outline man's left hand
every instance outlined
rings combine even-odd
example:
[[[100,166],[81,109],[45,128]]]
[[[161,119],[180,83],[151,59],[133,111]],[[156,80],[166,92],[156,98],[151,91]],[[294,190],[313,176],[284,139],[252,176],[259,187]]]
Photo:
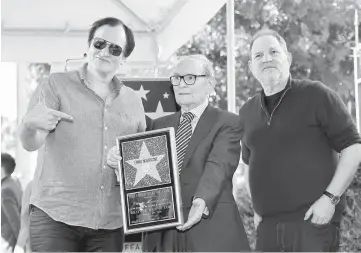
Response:
[[[324,195],[322,195],[309,209],[306,213],[304,219],[304,220],[308,220],[311,216],[312,214],[312,219],[311,221],[312,223],[320,225],[329,223],[333,216],[335,211],[335,205],[333,204],[332,203],[330,198]]]
[[[186,223],[182,225],[177,227],[178,230],[183,231],[190,229],[190,228],[196,224],[201,221],[203,213],[204,213],[206,206],[206,204],[204,200],[200,198],[195,198],[193,201],[192,206],[189,213],[187,222]]]

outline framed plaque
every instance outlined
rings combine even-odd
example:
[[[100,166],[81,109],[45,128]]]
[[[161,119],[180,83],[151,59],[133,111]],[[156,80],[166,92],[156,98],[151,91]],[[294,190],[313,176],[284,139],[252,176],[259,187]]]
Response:
[[[128,234],[156,230],[164,228],[173,227],[183,224],[182,202],[181,198],[179,178],[177,163],[175,139],[174,128],[166,128],[119,137],[117,139],[117,144],[122,159],[118,165],[120,184],[120,191],[123,216],[124,233]]]

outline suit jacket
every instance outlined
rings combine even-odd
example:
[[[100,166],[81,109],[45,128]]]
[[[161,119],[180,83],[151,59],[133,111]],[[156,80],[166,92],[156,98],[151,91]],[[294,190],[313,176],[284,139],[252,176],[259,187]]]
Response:
[[[1,187],[1,235],[3,240],[6,241],[8,248],[14,248],[17,240],[20,228],[20,216],[21,208],[22,192],[22,188],[20,182],[12,176],[8,176],[2,180]]]
[[[193,197],[200,197],[205,201],[209,211],[209,216],[203,219],[197,224],[187,231],[192,251],[239,251],[250,251],[249,244],[235,200],[232,193],[232,177],[239,163],[241,149],[240,144],[242,129],[237,115],[208,106],[200,118],[197,124],[187,148],[183,163],[183,168],[180,175],[181,193],[183,204],[183,213],[186,221],[192,204]],[[143,246],[145,251],[153,251],[159,249],[159,244],[166,243],[161,240],[169,230],[160,230],[145,234]],[[176,132],[178,127],[180,118],[180,112],[157,119],[153,123],[153,129],[158,129],[168,127],[174,127]]]

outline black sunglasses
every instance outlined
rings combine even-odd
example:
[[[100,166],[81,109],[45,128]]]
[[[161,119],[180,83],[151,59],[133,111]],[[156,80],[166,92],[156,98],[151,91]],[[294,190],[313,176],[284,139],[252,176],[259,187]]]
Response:
[[[100,50],[104,49],[107,45],[109,45],[109,49],[108,49],[110,54],[114,56],[120,56],[123,50],[121,47],[115,44],[100,38],[94,38],[93,45],[95,49]]]

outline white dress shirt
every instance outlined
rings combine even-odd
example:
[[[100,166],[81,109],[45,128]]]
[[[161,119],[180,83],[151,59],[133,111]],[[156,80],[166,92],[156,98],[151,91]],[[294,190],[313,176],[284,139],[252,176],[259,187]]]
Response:
[[[194,114],[194,117],[191,123],[192,129],[192,133],[193,133],[200,118],[203,113],[208,105],[208,99],[206,99],[202,104],[195,108],[189,111],[188,112],[190,112]],[[187,112],[182,109],[181,110],[181,114],[180,121],[181,123],[183,119],[182,115]]]
[[[200,118],[203,113],[209,104],[208,99],[206,99],[202,104],[195,108],[189,111],[188,112],[190,112],[194,114],[194,117],[191,123],[192,129],[192,133],[193,133]],[[203,212],[204,215],[208,216],[209,214],[209,212],[207,206],[206,206]],[[182,115],[187,112],[181,109],[181,114],[180,121],[181,123],[183,119]],[[195,196],[194,196],[193,200],[199,197]]]

